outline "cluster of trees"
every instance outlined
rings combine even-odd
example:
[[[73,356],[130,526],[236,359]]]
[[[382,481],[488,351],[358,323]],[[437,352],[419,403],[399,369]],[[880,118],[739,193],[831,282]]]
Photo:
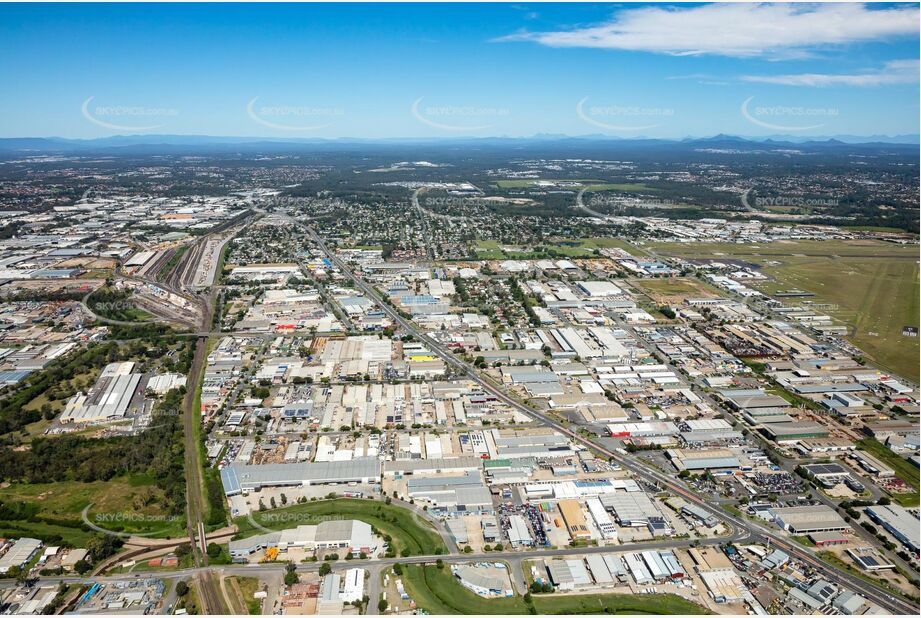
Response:
[[[116,343],[107,343],[102,345],[92,346],[63,360],[56,360],[42,372],[29,376],[8,396],[0,404],[0,434],[6,434],[18,430],[43,418],[41,410],[35,409],[26,409],[27,404],[43,393],[50,399],[57,399],[69,397],[74,394],[61,385],[78,375],[117,359],[118,349]]]
[[[513,297],[523,308],[533,326],[538,327],[541,325],[540,320],[536,314],[529,299],[520,286],[516,277],[510,277],[508,281]]]
[[[128,290],[104,286],[94,292],[87,300],[87,305],[95,314],[112,320],[133,321],[141,321],[140,317],[144,314],[132,303],[132,293]]]
[[[185,388],[171,390],[154,409],[150,428],[136,435],[96,438],[74,435],[35,438],[29,450],[16,450],[11,447],[0,448],[0,474],[5,480],[38,483],[69,481],[84,482],[103,481],[127,474],[147,474],[156,479],[156,484],[167,496],[167,507],[171,513],[181,514],[185,506],[185,482],[183,474],[183,454],[181,408]]]

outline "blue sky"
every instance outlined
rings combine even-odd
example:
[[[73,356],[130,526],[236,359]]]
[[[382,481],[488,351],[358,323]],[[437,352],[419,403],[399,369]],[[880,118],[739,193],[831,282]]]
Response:
[[[0,5],[0,136],[94,137],[143,133],[294,137],[439,137],[553,134],[676,137],[714,135],[890,135],[919,133],[918,4],[857,5],[523,4],[224,5]]]

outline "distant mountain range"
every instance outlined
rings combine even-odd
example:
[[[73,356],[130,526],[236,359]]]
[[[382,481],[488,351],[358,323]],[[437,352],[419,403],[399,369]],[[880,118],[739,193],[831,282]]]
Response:
[[[332,149],[359,145],[384,147],[417,144],[431,146],[525,147],[530,144],[545,146],[553,144],[570,146],[591,145],[595,147],[609,145],[619,148],[633,148],[671,146],[686,149],[726,149],[748,151],[793,149],[807,149],[811,151],[894,148],[901,152],[917,151],[920,137],[916,135],[868,136],[839,135],[831,137],[809,137],[781,135],[754,138],[721,134],[704,138],[664,139],[660,138],[620,138],[602,135],[575,136],[540,134],[526,138],[495,137],[407,138],[368,139],[360,138],[335,138],[234,137],[195,135],[123,135],[91,139],[45,138],[0,138],[0,152],[5,155],[70,154],[108,153],[154,154],[160,151],[171,153],[179,151],[236,152],[264,150],[289,152]]]

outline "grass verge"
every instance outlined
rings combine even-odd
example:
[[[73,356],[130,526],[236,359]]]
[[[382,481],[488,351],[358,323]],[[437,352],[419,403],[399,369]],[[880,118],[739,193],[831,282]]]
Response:
[[[280,530],[302,524],[314,524],[331,519],[356,519],[368,523],[382,535],[388,535],[392,538],[391,547],[399,554],[406,550],[412,555],[433,555],[446,552],[446,548],[440,535],[429,523],[408,510],[376,500],[341,498],[292,505],[279,509],[253,513],[252,518],[259,525],[272,530]],[[263,532],[245,517],[235,519],[241,538]]]
[[[486,599],[464,588],[453,576],[447,565],[442,570],[429,565],[405,565],[403,569],[402,581],[408,592],[419,608],[424,609],[431,614],[499,614],[510,615],[530,613],[528,604],[519,596],[494,599]],[[559,594],[533,595],[533,606],[536,614],[659,614],[682,615],[708,613],[706,609],[673,594],[629,595],[612,593],[608,594],[568,595]]]

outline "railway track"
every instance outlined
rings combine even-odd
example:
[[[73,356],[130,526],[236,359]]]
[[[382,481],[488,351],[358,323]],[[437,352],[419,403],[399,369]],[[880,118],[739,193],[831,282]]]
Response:
[[[220,589],[219,584],[215,579],[215,573],[210,570],[204,570],[199,573],[197,580],[199,596],[199,600],[202,606],[202,613],[208,615],[226,615],[230,613],[227,609],[224,602],[222,593]]]

